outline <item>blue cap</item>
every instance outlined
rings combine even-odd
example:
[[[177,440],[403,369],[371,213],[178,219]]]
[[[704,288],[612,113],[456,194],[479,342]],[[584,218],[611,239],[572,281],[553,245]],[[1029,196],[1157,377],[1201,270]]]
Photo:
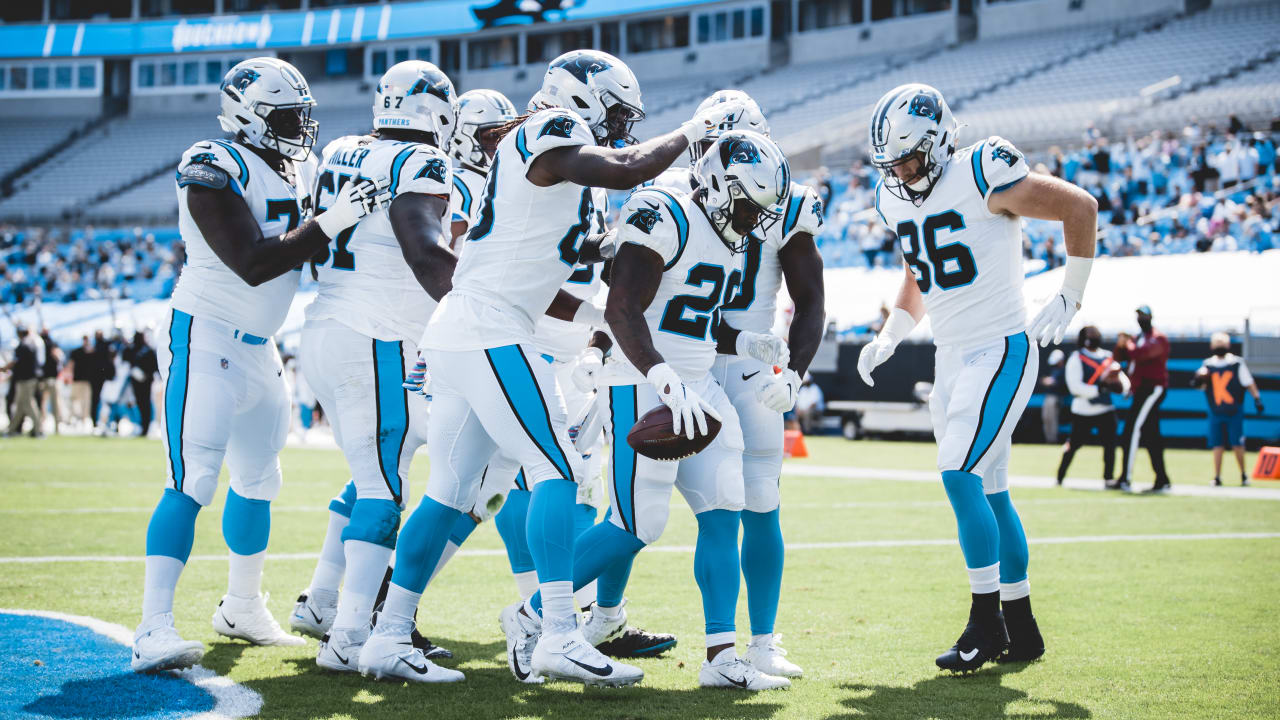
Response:
[[[1152,312],[1149,305],[1144,304],[1136,307],[1136,312],[1147,316],[1152,318]]]

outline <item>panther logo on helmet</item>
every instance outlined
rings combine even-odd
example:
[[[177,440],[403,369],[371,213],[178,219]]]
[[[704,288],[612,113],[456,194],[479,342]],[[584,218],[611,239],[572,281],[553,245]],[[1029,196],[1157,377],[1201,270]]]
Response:
[[[261,76],[258,72],[250,68],[242,68],[224,81],[222,85],[223,90],[229,87],[233,87],[238,91],[242,93],[254,82]]]
[[[642,207],[637,209],[625,222],[630,225],[636,227],[646,234],[651,234],[653,229],[657,222],[661,222],[661,214],[655,209]]]
[[[941,121],[942,112],[936,97],[929,93],[925,92],[920,92],[915,95],[912,100],[908,109],[908,114],[931,119],[937,122]]]
[[[734,164],[758,164],[760,160],[760,150],[747,138],[737,137],[720,145],[721,164],[725,169]]]
[[[446,102],[450,102],[451,88],[447,77],[442,74],[435,77],[430,77],[430,73],[424,73],[404,95],[409,96],[419,94],[428,94],[437,97]]]
[[[560,67],[585,84],[591,75],[608,70],[611,66],[598,57],[578,52],[571,55],[552,65],[552,67]]]

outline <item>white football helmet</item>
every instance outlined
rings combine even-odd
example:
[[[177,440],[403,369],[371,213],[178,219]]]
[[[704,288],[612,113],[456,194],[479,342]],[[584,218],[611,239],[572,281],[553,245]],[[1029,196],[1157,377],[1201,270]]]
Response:
[[[457,126],[452,138],[450,154],[461,163],[478,170],[486,168],[490,161],[480,142],[480,134],[484,131],[504,124],[514,119],[517,115],[516,109],[509,99],[499,91],[487,89],[477,89],[463,93],[457,100]]]
[[[879,100],[872,115],[869,129],[871,162],[881,173],[884,187],[899,198],[918,204],[922,202],[944,170],[947,160],[955,153],[958,124],[939,90],[923,84],[913,83],[899,86],[886,94]],[[894,168],[919,157],[919,167],[911,177],[899,177]]]
[[[769,138],[769,128],[766,118],[755,100],[743,91],[734,89],[724,89],[715,92],[702,101],[695,111],[695,115],[719,103],[732,102],[741,102],[745,108],[735,116],[729,116],[704,140],[692,143],[689,148],[691,161],[696,162],[710,144],[722,134],[730,130],[751,130]]]
[[[298,70],[288,62],[270,57],[260,57],[242,61],[231,68],[225,75],[221,84],[219,122],[223,130],[243,137],[248,144],[277,152],[296,160],[303,160],[308,157],[315,142],[318,125],[310,116],[315,103],[306,80]]]
[[[432,63],[416,60],[410,60],[395,64],[385,72],[379,81],[373,104],[373,124],[375,129],[396,129],[417,131],[434,134],[436,148],[447,149],[456,128],[457,99],[453,84],[446,74]]]
[[[598,145],[616,146],[634,144],[636,140],[631,133],[632,125],[645,118],[638,81],[627,65],[619,59],[607,53],[594,50],[574,50],[558,57],[549,64],[541,88],[530,101],[529,108],[532,112],[546,107],[558,107],[568,109],[580,115],[591,129]]]
[[[698,184],[697,195],[709,219],[726,245],[734,252],[743,252],[751,241],[761,241],[752,234],[758,229],[761,235],[781,217],[791,184],[788,161],[772,140],[758,133],[744,130],[732,130],[722,134],[703,155],[693,169]]]

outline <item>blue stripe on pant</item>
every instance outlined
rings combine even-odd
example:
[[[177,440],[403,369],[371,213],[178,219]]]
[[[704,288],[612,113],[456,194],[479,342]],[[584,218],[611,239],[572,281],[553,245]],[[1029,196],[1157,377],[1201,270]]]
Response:
[[[377,414],[377,435],[379,468],[396,505],[403,505],[401,478],[399,471],[399,464],[409,424],[407,398],[407,392],[402,386],[405,378],[401,342],[373,340],[375,383],[375,398]]]
[[[508,345],[485,351],[498,383],[516,418],[528,436],[561,475],[561,479],[573,482],[575,478],[569,462],[557,440],[551,424],[550,412],[532,369],[519,345]]]
[[[190,349],[192,316],[184,312],[172,309],[169,337],[170,362],[167,375],[164,397],[165,429],[168,448],[168,459],[175,489],[182,492],[185,476],[185,465],[182,454],[182,441],[185,409],[190,368]]]
[[[979,463],[994,442],[1006,420],[1023,379],[1030,346],[1026,333],[1019,333],[1005,338],[1005,353],[989,385],[981,406],[978,426],[962,467],[964,472],[971,472]]]
[[[637,416],[636,386],[614,386],[609,388],[609,397],[613,439],[610,450],[610,471],[614,488],[615,501],[614,505],[624,528],[633,534],[637,532],[634,513],[634,496],[636,461],[636,452],[625,439],[635,423]]]

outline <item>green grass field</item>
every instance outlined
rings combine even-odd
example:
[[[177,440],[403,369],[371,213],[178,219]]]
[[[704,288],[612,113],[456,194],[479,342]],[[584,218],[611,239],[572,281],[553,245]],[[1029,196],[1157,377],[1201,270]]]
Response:
[[[754,695],[697,688],[697,668],[702,656],[700,599],[691,572],[696,524],[678,495],[663,545],[674,551],[641,553],[630,582],[628,608],[634,624],[680,635],[680,646],[663,658],[640,661],[647,678],[637,687],[608,691],[558,683],[536,688],[515,683],[506,669],[497,613],[516,594],[504,557],[492,554],[459,555],[424,596],[419,623],[435,641],[453,649],[468,681],[454,686],[403,686],[321,673],[314,664],[315,643],[299,649],[258,648],[218,638],[208,620],[226,584],[219,519],[223,495],[199,519],[194,556],[177,591],[176,623],[184,636],[207,643],[205,666],[261,693],[268,718],[682,718],[1179,718],[1280,718],[1280,538],[1119,539],[1113,536],[1254,533],[1280,533],[1280,502],[1260,496],[1242,499],[1125,495],[1077,490],[1016,488],[1012,491],[1031,541],[1033,601],[1049,650],[1043,661],[1019,667],[989,667],[970,677],[940,675],[932,659],[956,639],[969,609],[967,582],[958,545],[910,542],[953,539],[956,527],[940,483],[784,474],[783,524],[788,544],[861,543],[850,547],[798,547],[789,552],[778,624],[792,659],[808,671],[790,690]],[[142,556],[145,525],[163,484],[162,450],[154,440],[53,439],[0,441],[1,556]],[[138,621],[143,571],[140,560],[1,563],[0,607],[51,610],[92,616],[132,628]],[[274,508],[271,554],[314,554],[323,535],[326,503],[348,477],[338,451],[290,448],[282,456],[286,484]],[[808,439],[811,458],[786,465],[932,470],[932,444]],[[312,572],[313,559],[285,557],[267,561],[265,582],[276,618],[284,620]],[[1013,450],[1012,474],[1051,475],[1056,466],[1057,448],[1021,445]],[[1174,451],[1168,459],[1175,484],[1201,484],[1211,475],[1206,452]],[[1097,477],[1100,454],[1091,448],[1078,454],[1072,475]],[[491,523],[476,532],[464,550],[502,548]],[[738,610],[740,648],[748,635],[744,593]],[[427,478],[425,452],[413,472],[416,494]],[[1139,461],[1138,487],[1151,484],[1145,454]]]

